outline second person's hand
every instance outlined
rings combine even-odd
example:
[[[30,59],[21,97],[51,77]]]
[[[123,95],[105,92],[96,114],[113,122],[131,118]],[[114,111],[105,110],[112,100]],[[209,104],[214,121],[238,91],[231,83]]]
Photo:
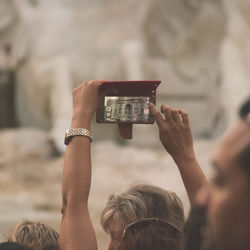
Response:
[[[190,128],[188,116],[186,112],[182,110],[178,110],[164,105],[161,106],[161,113],[157,110],[156,106],[152,103],[150,103],[149,106],[151,113],[155,120],[159,128],[159,134],[160,140],[167,152],[172,156],[174,160],[178,162],[182,161],[186,161],[194,158],[194,154],[192,134]]]

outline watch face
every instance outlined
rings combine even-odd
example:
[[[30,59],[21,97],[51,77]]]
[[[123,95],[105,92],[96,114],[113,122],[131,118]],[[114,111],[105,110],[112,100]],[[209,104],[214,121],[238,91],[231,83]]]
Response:
[[[148,123],[152,122],[152,118],[150,114],[148,106],[150,99],[149,97],[145,96],[105,96],[104,99],[104,103],[102,111],[103,115],[103,122],[128,123]]]

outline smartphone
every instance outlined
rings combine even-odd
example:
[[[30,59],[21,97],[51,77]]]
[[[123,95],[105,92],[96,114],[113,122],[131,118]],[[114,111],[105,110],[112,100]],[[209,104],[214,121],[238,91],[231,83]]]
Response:
[[[106,123],[121,123],[144,124],[152,124],[154,120],[149,110],[148,106],[149,102],[156,103],[156,89],[160,83],[160,81],[122,81],[116,82],[103,82],[101,88],[105,89],[115,89],[117,94],[109,94],[103,97],[97,112],[96,118],[97,122]]]

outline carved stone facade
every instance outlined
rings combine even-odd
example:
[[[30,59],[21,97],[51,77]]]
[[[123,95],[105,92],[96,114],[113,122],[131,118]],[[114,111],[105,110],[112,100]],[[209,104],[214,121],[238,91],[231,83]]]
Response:
[[[241,99],[249,93],[249,74],[246,69],[249,64],[249,17],[246,13],[250,1],[190,0],[127,0],[82,0],[1,0],[0,5],[0,45],[8,42],[10,46],[8,69],[2,72],[14,71],[15,75],[16,110],[18,123],[22,126],[33,126],[48,130],[59,151],[64,151],[62,136],[64,129],[69,127],[72,107],[71,90],[84,79],[135,80],[163,80],[157,91],[158,95],[158,104],[164,103],[179,108],[186,109],[189,113],[194,136],[210,136],[215,133],[215,128],[222,127],[223,122],[233,119],[227,110],[236,109]],[[149,133],[152,127],[144,126],[134,126],[134,138],[137,143],[153,145],[156,141],[155,133]],[[93,125],[97,138],[117,138],[114,125]],[[233,79],[237,79],[239,88],[237,99],[234,95]],[[235,72],[229,58],[233,54],[234,61],[238,63]],[[237,32],[236,28],[240,19],[241,29]],[[237,71],[234,76],[241,75],[241,79],[231,75]],[[101,132],[105,126],[105,135]],[[142,136],[146,132],[150,137]],[[220,112],[224,109],[225,116]],[[229,104],[225,110],[225,103]]]

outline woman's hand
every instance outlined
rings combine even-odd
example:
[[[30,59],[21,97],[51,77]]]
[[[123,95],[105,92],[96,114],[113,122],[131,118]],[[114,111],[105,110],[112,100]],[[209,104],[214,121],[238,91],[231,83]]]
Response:
[[[90,121],[93,115],[99,106],[100,100],[103,95],[100,90],[100,86],[102,82],[103,81],[85,81],[73,90],[73,115],[71,128],[72,127],[78,128],[83,127],[89,129],[90,125]]]
[[[161,105],[161,114],[153,103],[149,103],[149,108],[159,128],[159,135],[161,142],[167,151],[173,158],[176,162],[181,162],[193,159],[194,155],[192,134],[190,128],[188,116],[186,112],[182,110],[173,109],[165,105]]]
[[[150,103],[149,108],[159,128],[159,135],[161,142],[167,151],[173,158],[177,165],[179,170],[188,195],[191,204],[195,203],[195,198],[201,186],[208,182],[199,165],[198,161],[196,159],[193,147],[193,141],[187,113],[184,111],[171,108],[165,105],[161,105],[161,114],[157,109],[154,104]]]

